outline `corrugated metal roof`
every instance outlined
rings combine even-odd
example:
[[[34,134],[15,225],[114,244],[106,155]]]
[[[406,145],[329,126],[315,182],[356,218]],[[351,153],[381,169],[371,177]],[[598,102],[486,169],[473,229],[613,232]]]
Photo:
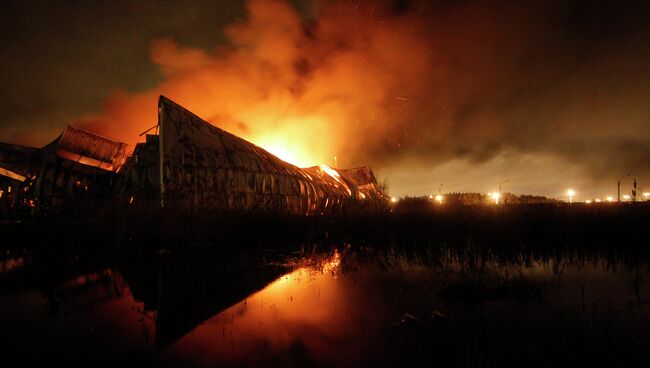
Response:
[[[159,97],[159,118],[163,163],[163,176],[165,196],[182,200],[213,197],[218,190],[229,203],[234,201],[235,206],[256,206],[250,201],[271,201],[276,205],[294,207],[303,212],[317,212],[328,206],[339,205],[344,201],[370,199],[383,201],[386,197],[377,184],[371,170],[366,167],[347,170],[335,170],[324,165],[307,168],[299,168],[278,158],[267,151],[247,141],[210,124],[164,96]],[[277,196],[284,199],[277,201]]]
[[[124,163],[125,157],[125,151],[127,144],[115,141],[69,125],[55,142],[56,150],[61,150],[105,163],[110,164],[111,170],[116,170]]]

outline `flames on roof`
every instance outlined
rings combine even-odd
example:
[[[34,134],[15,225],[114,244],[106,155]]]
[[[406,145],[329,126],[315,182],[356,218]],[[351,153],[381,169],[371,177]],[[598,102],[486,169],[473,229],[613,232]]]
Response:
[[[375,208],[384,206],[388,197],[378,185],[370,167],[347,169],[332,168],[325,165],[301,168],[284,161],[256,145],[208,123],[166,97],[159,96],[158,135],[148,135],[145,143],[139,143],[130,157],[126,153],[126,144],[69,125],[52,143],[40,149],[4,144],[0,144],[0,177],[25,183],[25,193],[37,200],[48,198],[54,203],[61,203],[76,196],[102,197],[107,200],[126,197],[131,204],[135,201],[188,206],[192,208],[199,206],[212,209],[269,210],[303,214],[331,213],[352,208]]]
[[[136,180],[131,187],[156,180],[160,199],[165,203],[182,203],[194,206],[199,205],[232,209],[262,209],[285,210],[295,213],[319,213],[348,207],[352,203],[364,202],[370,205],[384,201],[386,196],[377,184],[371,169],[367,167],[343,170],[322,165],[308,168],[300,168],[284,161],[254,144],[210,124],[164,96],[159,97],[159,136],[136,148],[133,160],[125,166],[131,171],[140,171],[139,175],[125,175]],[[151,167],[153,161],[158,167],[157,178],[153,179]],[[140,167],[132,161],[149,164],[149,168]],[[156,151],[159,157],[151,158]],[[143,145],[151,147],[146,150]]]

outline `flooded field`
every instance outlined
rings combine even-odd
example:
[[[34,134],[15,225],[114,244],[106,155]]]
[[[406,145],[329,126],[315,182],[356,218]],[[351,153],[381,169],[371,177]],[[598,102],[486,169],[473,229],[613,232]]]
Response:
[[[415,249],[344,243],[274,250],[220,251],[199,247],[183,251],[163,251],[134,254],[124,251],[108,260],[74,258],[48,264],[28,257],[7,261],[0,267],[3,290],[0,296],[0,339],[4,356],[26,356],[36,351],[42,359],[97,362],[111,360],[151,363],[169,366],[334,366],[338,367],[419,365],[485,366],[526,363],[530,365],[610,363],[648,357],[650,344],[650,274],[646,263],[639,259],[553,247],[542,253],[503,251],[491,248],[469,251],[466,247],[430,246]]]

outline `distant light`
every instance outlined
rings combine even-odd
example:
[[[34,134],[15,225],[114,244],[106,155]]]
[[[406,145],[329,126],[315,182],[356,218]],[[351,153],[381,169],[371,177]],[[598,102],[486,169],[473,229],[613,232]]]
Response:
[[[433,199],[433,195],[429,195],[429,199]]]
[[[585,201],[586,204],[591,204],[592,202],[593,201],[588,199],[586,200]]]
[[[444,197],[442,197],[444,196],[439,194],[435,196],[435,200],[439,203],[441,204],[443,200]]]
[[[603,201],[601,199],[597,198],[595,200],[596,203],[600,203]]]
[[[613,200],[614,200],[612,196],[607,196],[606,199],[607,202],[613,202]]]
[[[643,195],[644,199],[648,200],[649,198],[650,200],[650,192],[644,192]]]
[[[492,200],[493,198],[495,202],[495,204],[499,205],[497,204],[499,204],[499,200],[501,196],[501,194],[497,192],[493,192],[495,193],[491,193]]]
[[[573,189],[569,189],[568,191],[567,189],[567,194],[569,198],[569,203],[572,203],[573,199],[574,194],[575,196],[575,191]]]
[[[627,195],[627,194],[623,196],[623,198],[625,201],[629,201],[631,199],[630,195]]]
[[[391,200],[392,203],[396,203],[398,199],[396,197],[392,197]]]

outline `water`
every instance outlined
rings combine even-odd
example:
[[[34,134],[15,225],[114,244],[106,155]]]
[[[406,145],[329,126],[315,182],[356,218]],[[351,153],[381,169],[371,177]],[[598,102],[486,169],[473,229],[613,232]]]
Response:
[[[38,350],[42,357],[69,360],[125,359],[167,365],[198,366],[390,366],[434,363],[457,366],[519,364],[524,358],[528,365],[565,363],[606,362],[647,356],[650,345],[650,288],[648,267],[595,255],[555,255],[546,257],[512,254],[505,258],[494,254],[487,256],[450,251],[415,252],[346,245],[313,252],[232,252],[227,254],[200,250],[179,254],[157,254],[144,257],[129,257],[103,265],[93,265],[69,275],[53,266],[39,268],[38,276],[29,276],[28,269],[20,272],[27,281],[0,294],[0,340],[5,354],[19,355]],[[22,261],[11,264],[28,268]]]

